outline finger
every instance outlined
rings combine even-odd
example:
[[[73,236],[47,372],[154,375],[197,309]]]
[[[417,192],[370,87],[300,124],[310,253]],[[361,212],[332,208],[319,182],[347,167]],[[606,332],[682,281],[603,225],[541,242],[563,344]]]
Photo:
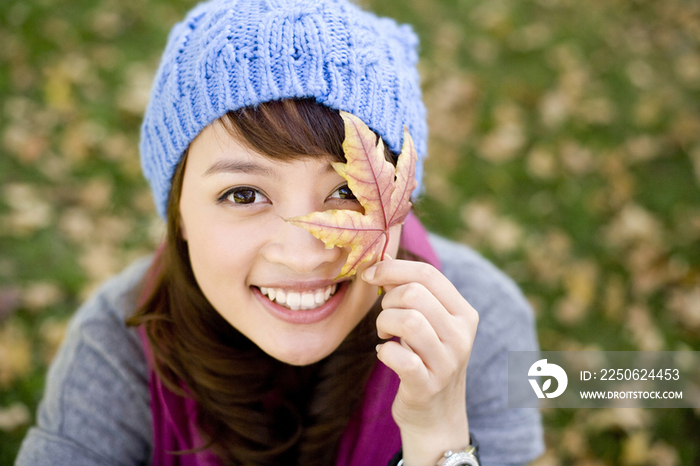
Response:
[[[394,317],[401,320],[397,322],[390,322],[393,327],[389,332],[389,326],[381,327],[379,322],[377,328],[383,328],[394,336],[402,337],[402,343],[407,343],[424,361],[432,372],[439,377],[445,376],[465,365],[471,353],[471,347],[476,331],[476,327],[467,316],[452,316],[446,310],[429,291],[420,284],[410,283],[398,287],[386,295],[381,305],[385,310],[396,309],[405,312],[391,313],[386,313],[384,317]],[[421,295],[415,299],[411,297],[414,289],[418,289]],[[421,303],[415,309],[405,304],[406,302]],[[427,324],[430,328],[430,333],[418,325]],[[428,338],[434,334],[435,340]]]
[[[419,356],[414,352],[395,341],[388,341],[378,346],[377,356],[379,360],[396,373],[403,383],[418,390],[429,383],[430,377],[427,368]]]
[[[384,293],[386,293],[390,291],[396,287],[396,285],[393,285],[389,284],[386,286],[380,286],[380,291]],[[389,261],[394,260],[390,255],[385,253],[383,256],[381,261]]]
[[[430,324],[434,329],[441,341],[445,341],[455,337],[458,330],[458,325],[454,322],[454,318],[444,307],[440,302],[426,287],[419,283],[413,282],[397,286],[385,294],[382,300],[382,307],[386,309],[390,308],[407,309],[414,309],[420,311],[427,319]]]
[[[366,269],[361,277],[367,282],[374,285],[382,286],[387,290],[393,289],[395,286],[412,282],[420,283],[430,291],[451,314],[462,314],[466,312],[475,312],[471,306],[445,276],[430,264],[420,262],[399,260],[392,260],[388,261],[382,261]]]
[[[398,309],[390,308],[381,312],[377,318],[377,327],[380,338],[399,337],[407,349],[417,354],[429,371],[439,376],[445,372],[453,369],[452,356],[448,353],[448,349],[440,340],[434,329],[422,313],[413,309]]]

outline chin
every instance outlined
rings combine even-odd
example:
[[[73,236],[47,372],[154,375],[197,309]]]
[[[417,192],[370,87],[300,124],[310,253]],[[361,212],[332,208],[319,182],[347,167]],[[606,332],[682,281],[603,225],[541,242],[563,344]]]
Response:
[[[287,364],[295,366],[307,366],[316,363],[320,361],[332,353],[339,345],[329,348],[324,345],[318,345],[321,347],[309,347],[307,342],[307,346],[303,347],[298,346],[290,348],[277,348],[273,351],[266,351],[269,355],[278,360]]]

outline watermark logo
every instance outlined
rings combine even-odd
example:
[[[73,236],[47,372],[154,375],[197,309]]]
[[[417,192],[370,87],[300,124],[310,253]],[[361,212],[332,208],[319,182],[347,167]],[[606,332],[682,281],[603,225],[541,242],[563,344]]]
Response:
[[[700,409],[700,362],[700,351],[508,351],[508,408],[687,408]]]
[[[538,398],[555,398],[561,395],[568,385],[568,378],[566,373],[560,366],[551,363],[547,363],[547,359],[541,359],[532,364],[528,372],[528,377],[540,376],[543,377],[550,377],[545,380],[541,388],[536,379],[530,378],[528,379]],[[556,379],[557,383],[556,391],[548,392],[551,387],[552,378]]]

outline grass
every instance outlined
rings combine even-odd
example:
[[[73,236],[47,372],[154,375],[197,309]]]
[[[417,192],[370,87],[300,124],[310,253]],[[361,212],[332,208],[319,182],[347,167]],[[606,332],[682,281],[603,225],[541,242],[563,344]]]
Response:
[[[700,6],[691,1],[509,0],[364,0],[367,8],[412,24],[421,38],[421,70],[431,132],[423,198],[416,208],[429,229],[474,247],[516,279],[534,306],[542,349],[592,348],[609,350],[700,349],[700,72]],[[138,130],[150,83],[170,27],[195,3],[186,0],[104,1],[5,0],[0,17],[0,217],[0,465],[11,465],[41,396],[45,372],[68,318],[96,285],[159,242],[162,230],[138,167]],[[536,465],[690,465],[700,463],[698,410],[687,409],[639,411],[579,410],[545,411],[547,452]]]

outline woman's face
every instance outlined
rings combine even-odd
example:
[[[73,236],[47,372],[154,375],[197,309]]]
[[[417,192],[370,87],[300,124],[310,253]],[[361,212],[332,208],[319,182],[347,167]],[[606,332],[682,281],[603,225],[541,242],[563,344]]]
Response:
[[[180,204],[183,238],[187,241],[192,269],[202,291],[211,304],[227,321],[274,358],[293,365],[307,365],[318,361],[333,352],[366,314],[378,296],[378,289],[359,278],[367,263],[350,279],[336,280],[349,252],[346,248],[326,249],[323,243],[305,230],[287,223],[284,219],[330,209],[363,210],[347,188],[345,180],[330,166],[331,158],[298,158],[286,162],[270,159],[241,144],[217,121],[203,130],[190,146],[185,168]],[[396,258],[401,226],[395,226],[386,252]]]

